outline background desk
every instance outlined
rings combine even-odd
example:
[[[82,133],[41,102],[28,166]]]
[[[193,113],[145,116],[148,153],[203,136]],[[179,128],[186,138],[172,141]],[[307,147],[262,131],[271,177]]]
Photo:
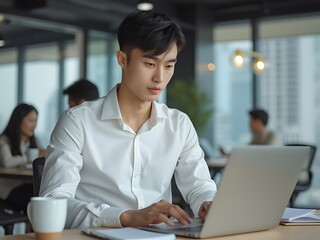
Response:
[[[208,166],[211,176],[212,179],[214,179],[217,174],[221,174],[223,170],[227,163],[228,159],[227,157],[219,157],[215,158],[212,158],[206,159],[206,162]]]
[[[16,168],[0,168],[0,178],[6,178],[17,179],[21,179],[32,180],[33,176],[33,172],[32,169]]]
[[[303,239],[308,240],[320,240],[320,226],[284,226],[280,225],[276,227],[276,228],[264,231],[243,234],[233,235],[221,237],[211,238],[213,240],[299,240]],[[61,240],[85,240],[92,239],[92,237],[86,236],[82,234],[80,229],[73,229],[71,230],[67,230],[63,231],[62,235]],[[34,240],[35,238],[34,233],[29,233],[24,235],[11,235],[0,238],[4,240]],[[182,239],[186,240],[190,240],[193,238],[187,238],[177,237],[177,240],[181,240]],[[318,209],[317,213],[318,217],[320,215],[320,211]]]

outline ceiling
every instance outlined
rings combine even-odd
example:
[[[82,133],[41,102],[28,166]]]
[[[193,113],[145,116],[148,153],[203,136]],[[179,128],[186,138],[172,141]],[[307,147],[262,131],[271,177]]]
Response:
[[[129,13],[136,10],[136,5],[139,0],[0,0],[0,13],[4,14],[6,18],[0,26],[0,30],[4,37],[11,40],[12,44],[22,40],[26,42],[29,37],[33,42],[38,38],[49,38],[54,35],[64,37],[72,35],[74,30],[71,26],[84,28],[97,29],[110,32],[115,32],[122,19]],[[184,26],[192,27],[195,14],[194,9],[205,9],[211,17],[212,23],[219,22],[252,18],[258,18],[305,13],[320,13],[320,0],[213,0],[154,0],[155,10],[169,14]],[[34,20],[39,18],[41,21]]]

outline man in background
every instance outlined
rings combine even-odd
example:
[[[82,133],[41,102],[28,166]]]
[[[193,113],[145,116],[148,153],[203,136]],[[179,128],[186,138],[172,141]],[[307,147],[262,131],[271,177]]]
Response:
[[[268,129],[267,127],[268,119],[269,117],[267,112],[261,109],[254,109],[249,112],[250,118],[250,128],[252,132],[253,136],[250,145],[281,145],[283,144],[280,135],[275,132]]]
[[[248,144],[253,145],[279,145],[279,146],[283,145],[282,139],[280,135],[273,131],[267,128],[268,121],[269,117],[267,112],[259,108],[249,111],[250,119],[250,127],[252,134],[252,139],[250,143]],[[220,153],[224,156],[229,156],[230,154],[225,151],[221,146],[220,149]]]
[[[80,79],[68,87],[63,90],[63,94],[68,96],[68,101],[69,107],[73,107],[80,104],[85,101],[90,101],[99,98],[99,94],[96,85],[86,79]]]

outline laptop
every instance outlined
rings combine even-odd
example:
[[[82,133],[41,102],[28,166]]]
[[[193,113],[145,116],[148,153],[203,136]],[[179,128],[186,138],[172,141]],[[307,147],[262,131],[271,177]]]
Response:
[[[164,223],[151,225],[142,229],[166,233],[172,233],[176,235],[198,238],[204,238],[259,231],[270,229],[276,227],[279,223],[295,186],[302,168],[309,155],[310,147],[294,147],[248,146],[234,149],[229,159],[225,168],[215,197],[204,222],[196,220],[190,225],[177,224],[173,227],[168,226]]]

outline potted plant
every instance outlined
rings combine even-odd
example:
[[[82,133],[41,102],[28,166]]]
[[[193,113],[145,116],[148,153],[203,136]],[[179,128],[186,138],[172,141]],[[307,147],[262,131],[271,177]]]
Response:
[[[213,109],[210,106],[210,99],[205,91],[201,91],[198,84],[196,81],[176,80],[171,82],[168,88],[168,107],[175,108],[182,111],[188,115],[193,123],[196,129],[199,133],[204,130],[208,121],[210,117],[213,113]]]

